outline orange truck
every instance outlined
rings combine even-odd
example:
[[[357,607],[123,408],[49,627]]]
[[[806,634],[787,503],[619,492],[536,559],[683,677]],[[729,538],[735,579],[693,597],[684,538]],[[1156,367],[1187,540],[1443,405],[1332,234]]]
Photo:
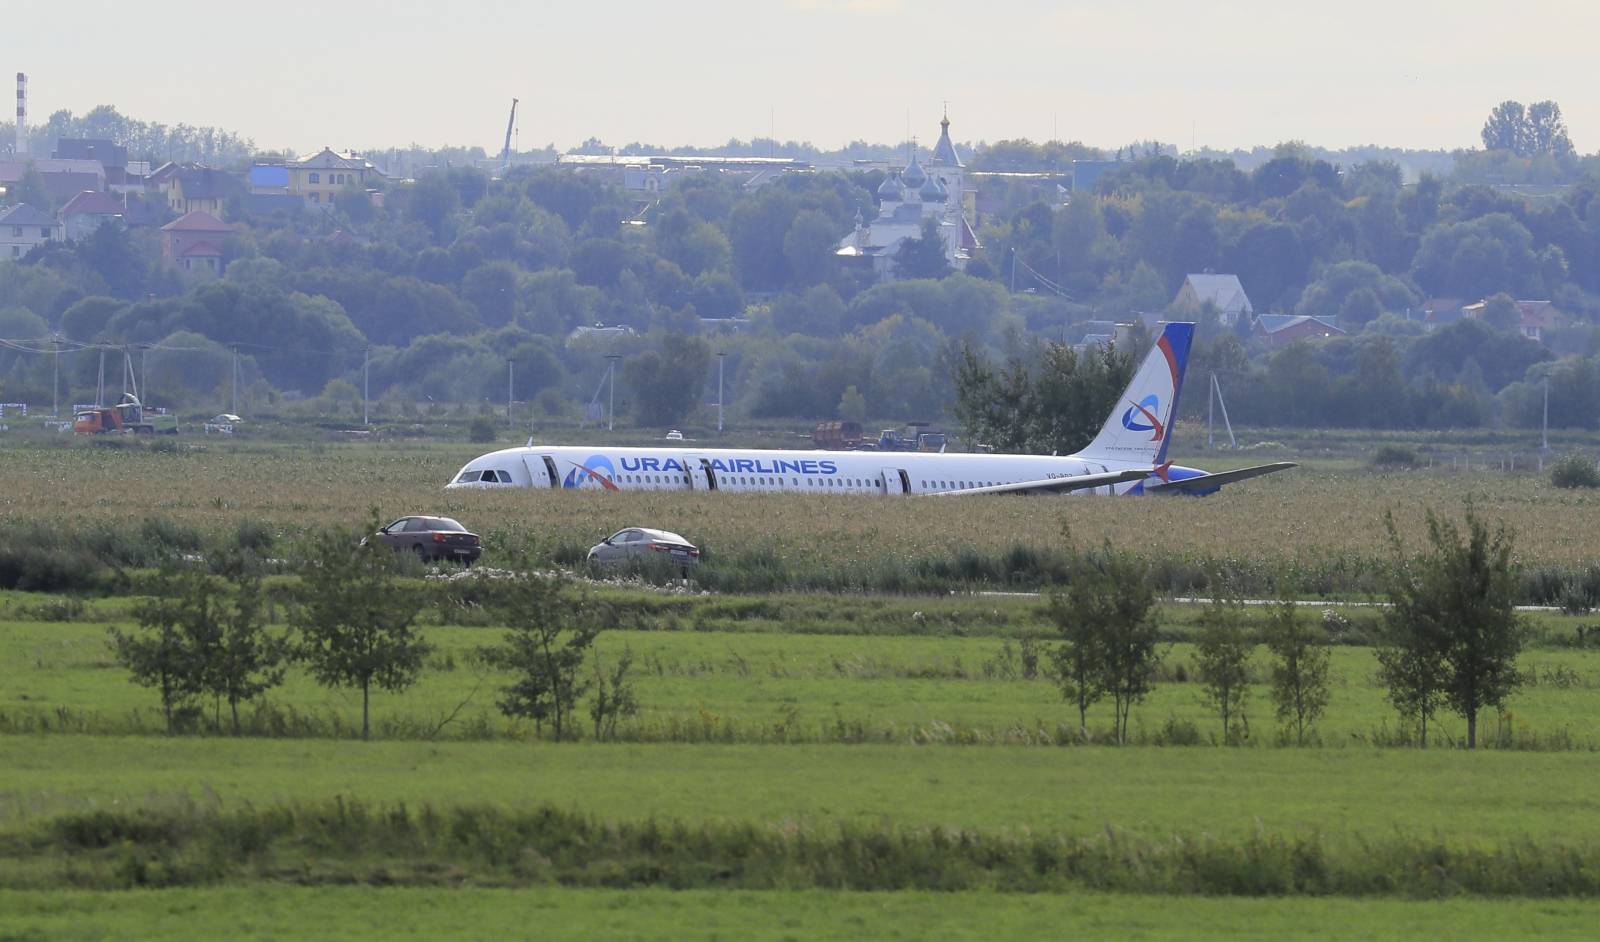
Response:
[[[149,413],[136,396],[125,394],[121,403],[110,407],[81,408],[75,413],[73,429],[75,434],[86,435],[126,432],[137,434],[153,434],[157,432],[175,434],[177,430],[176,417],[163,414]]]

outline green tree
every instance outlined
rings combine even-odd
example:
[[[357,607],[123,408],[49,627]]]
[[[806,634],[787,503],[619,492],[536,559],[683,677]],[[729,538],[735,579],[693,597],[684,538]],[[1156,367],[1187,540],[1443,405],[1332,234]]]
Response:
[[[676,425],[690,413],[701,400],[711,355],[710,346],[700,338],[682,334],[666,334],[658,351],[648,351],[628,361],[624,371],[626,383],[633,396],[633,408],[638,421],[644,425]]]
[[[1481,315],[1483,322],[1498,331],[1507,332],[1515,330],[1520,322],[1520,312],[1514,300],[1506,293],[1499,293],[1485,301]]]
[[[1280,723],[1293,725],[1297,745],[1304,745],[1307,730],[1321,717],[1329,702],[1329,651],[1325,638],[1302,617],[1298,605],[1291,599],[1283,599],[1269,609],[1261,636],[1272,659],[1269,681],[1276,716]]]
[[[283,682],[285,662],[290,652],[288,638],[268,632],[264,591],[259,565],[242,555],[227,563],[232,572],[228,593],[214,612],[215,630],[203,651],[205,690],[220,702],[226,702],[229,708],[233,735],[240,735],[239,704],[253,700]]]
[[[832,219],[820,211],[807,209],[797,213],[783,239],[783,254],[791,283],[797,290],[824,283],[835,268],[834,250],[841,236]]]
[[[894,258],[897,276],[903,279],[938,279],[949,275],[952,270],[946,257],[946,245],[939,220],[934,216],[923,219],[919,237],[904,239]]]
[[[209,580],[202,574],[185,574],[168,566],[157,577],[153,593],[137,602],[133,612],[143,633],[126,634],[114,627],[108,630],[108,638],[115,660],[130,671],[133,683],[158,690],[167,732],[172,734],[198,714],[196,702],[203,690],[203,663],[193,639],[197,628],[203,630],[210,617]]]
[[[1526,116],[1524,107],[1520,102],[1508,100],[1494,106],[1480,134],[1486,150],[1509,150],[1521,154],[1527,151],[1526,132]]]
[[[581,677],[585,658],[599,632],[598,622],[583,611],[583,606],[568,599],[566,585],[559,577],[524,571],[519,577],[497,584],[487,605],[496,618],[509,626],[500,645],[482,649],[487,662],[514,675],[510,684],[501,688],[500,709],[506,716],[533,720],[539,733],[547,720],[557,741],[565,737],[589,683]],[[626,664],[619,675],[616,671],[602,681],[602,696],[612,698],[607,708],[621,709],[621,701],[631,698],[631,690],[626,689]],[[603,718],[596,718],[598,732]]]
[[[973,438],[1003,453],[1070,453],[1081,449],[1094,439],[1133,374],[1133,357],[1115,348],[1094,349],[1081,355],[1064,345],[1044,344],[1033,364],[1019,357],[999,371],[969,345],[964,345],[956,363],[954,412]]]
[[[1080,738],[1088,739],[1087,710],[1105,695],[1103,662],[1106,637],[1102,626],[1116,614],[1114,588],[1100,570],[1084,566],[1074,566],[1071,578],[1063,585],[1053,588],[1048,595],[1047,613],[1061,636],[1061,643],[1053,649],[1056,673],[1064,698],[1074,703],[1079,710]]]
[[[1155,597],[1149,585],[1147,565],[1132,555],[1114,550],[1108,542],[1098,552],[1071,551],[1068,582],[1051,592],[1047,610],[1063,638],[1055,653],[1057,672],[1065,696],[1079,707],[1081,735],[1086,736],[1086,708],[1107,694],[1113,699],[1115,737],[1120,744],[1127,741],[1128,721],[1132,706],[1148,696],[1160,658],[1157,648],[1157,631],[1151,615]]]
[[[403,584],[397,574],[393,550],[374,539],[357,542],[345,531],[327,530],[308,541],[299,570],[301,584],[293,621],[301,636],[299,653],[318,682],[329,687],[355,687],[362,692],[362,739],[370,738],[370,690],[374,686],[394,693],[414,684],[432,647],[413,626],[423,604],[416,591]],[[376,533],[380,524],[375,508],[370,515],[365,532]]]
[[[1195,642],[1197,671],[1205,702],[1218,711],[1222,722],[1224,741],[1235,742],[1248,737],[1248,721],[1245,710],[1249,694],[1249,661],[1256,641],[1245,619],[1243,601],[1226,587],[1220,575],[1214,575],[1213,580],[1216,589],[1213,600],[1201,614]]]
[[[1514,607],[1519,575],[1513,554],[1513,536],[1502,523],[1491,528],[1468,503],[1464,532],[1431,511],[1427,513],[1428,553],[1408,558],[1391,513],[1385,519],[1393,554],[1389,588],[1388,637],[1379,654],[1382,673],[1391,688],[1391,700],[1415,706],[1432,697],[1466,719],[1468,748],[1476,748],[1477,715],[1484,709],[1502,707],[1520,683],[1515,663],[1526,637],[1526,627]]]
[[[594,692],[589,711],[594,724],[594,733],[597,740],[615,739],[617,721],[636,715],[639,708],[637,694],[630,677],[633,655],[631,649],[625,646],[623,652],[609,669],[597,657],[593,665],[592,680]]]
[[[867,407],[865,399],[854,384],[847,386],[839,401],[837,412],[839,419],[861,422],[867,418]]]

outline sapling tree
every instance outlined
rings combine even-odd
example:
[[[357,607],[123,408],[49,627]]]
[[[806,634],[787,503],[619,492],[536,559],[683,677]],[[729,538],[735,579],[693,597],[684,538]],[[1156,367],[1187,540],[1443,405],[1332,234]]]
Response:
[[[1297,745],[1304,745],[1307,730],[1321,717],[1329,702],[1329,650],[1326,638],[1321,629],[1302,616],[1293,599],[1282,599],[1269,608],[1262,632],[1262,639],[1272,659],[1269,680],[1276,718],[1285,725],[1293,727]]]
[[[1159,659],[1157,630],[1150,616],[1154,601],[1146,566],[1136,557],[1114,550],[1108,541],[1099,552],[1072,551],[1068,582],[1052,593],[1049,610],[1064,638],[1055,652],[1057,671],[1065,695],[1079,706],[1081,735],[1086,735],[1086,712],[1089,705],[1108,694],[1113,700],[1117,741],[1125,744],[1131,707],[1148,695]]]
[[[421,593],[399,578],[393,551],[375,540],[357,541],[348,533],[330,529],[312,538],[306,546],[300,570],[301,580],[293,622],[300,634],[299,654],[319,684],[360,689],[362,700],[362,739],[370,738],[370,694],[372,687],[400,692],[415,682],[431,647],[413,624],[422,607]],[[371,512],[366,533],[376,532],[380,524],[376,509]]]
[[[1215,589],[1213,600],[1201,614],[1196,639],[1196,664],[1205,702],[1219,712],[1225,741],[1235,742],[1248,736],[1248,722],[1245,711],[1249,693],[1249,662],[1256,640],[1246,620],[1242,599],[1229,588],[1220,574],[1214,574],[1212,579]]]
[[[506,716],[533,720],[539,734],[548,721],[558,742],[570,732],[577,705],[589,686],[582,671],[586,656],[601,628],[582,603],[568,597],[565,582],[557,576],[524,571],[520,577],[497,584],[486,602],[492,614],[508,627],[501,644],[482,650],[487,662],[512,674],[512,682],[501,689],[500,708]]]
[[[1501,707],[1520,684],[1515,663],[1526,637],[1526,627],[1514,607],[1518,575],[1513,556],[1513,536],[1502,523],[1492,527],[1467,503],[1464,531],[1430,510],[1427,515],[1428,552],[1414,556],[1407,555],[1391,513],[1385,519],[1393,555],[1385,643],[1379,648],[1380,676],[1390,689],[1390,700],[1404,712],[1409,709],[1423,720],[1423,745],[1426,741],[1426,717],[1442,703],[1466,720],[1468,748],[1476,748],[1477,717],[1482,710]]]

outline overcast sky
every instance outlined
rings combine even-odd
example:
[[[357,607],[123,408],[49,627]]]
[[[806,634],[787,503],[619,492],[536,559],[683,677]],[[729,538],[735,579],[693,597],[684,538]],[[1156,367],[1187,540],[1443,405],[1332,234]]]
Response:
[[[1139,138],[1228,149],[1295,139],[1332,147],[1371,143],[1418,148],[1476,146],[1485,114],[1499,100],[1557,100],[1580,152],[1600,150],[1600,100],[1592,61],[1600,50],[1600,6],[1582,0],[1259,2],[1016,0],[980,3],[939,0],[612,0],[563,2],[480,0],[246,4],[193,0],[4,0],[6,29],[0,32],[0,74],[29,73],[32,123],[63,107],[78,114],[105,103],[141,120],[227,127],[267,148],[338,149],[409,144],[500,147],[511,97],[519,97],[520,145],[570,147],[593,135],[608,143],[711,144],[769,134],[831,148],[855,139],[890,143],[910,132],[931,144],[945,99],[958,141],[1059,137],[1112,148]]]

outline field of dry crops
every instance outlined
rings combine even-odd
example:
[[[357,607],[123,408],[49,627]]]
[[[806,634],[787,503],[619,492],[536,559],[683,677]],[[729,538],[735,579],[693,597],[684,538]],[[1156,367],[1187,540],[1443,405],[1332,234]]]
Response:
[[[1517,531],[1519,553],[1527,563],[1584,564],[1596,554],[1593,526],[1600,495],[1555,489],[1537,474],[1413,471],[1378,473],[1341,462],[1320,467],[1314,460],[1292,471],[1245,483],[1203,499],[1016,498],[928,501],[853,496],[650,494],[527,491],[447,493],[441,487],[461,464],[483,451],[483,446],[392,443],[267,444],[213,441],[180,443],[170,451],[85,444],[0,446],[0,523],[41,519],[62,526],[160,516],[206,529],[226,530],[247,519],[287,532],[322,524],[356,525],[373,506],[385,516],[422,512],[450,514],[489,536],[587,544],[621,525],[650,525],[678,531],[714,549],[766,547],[787,558],[867,562],[885,553],[936,556],[962,547],[994,552],[1014,545],[1059,546],[1066,526],[1080,543],[1109,539],[1120,547],[1172,555],[1194,554],[1309,563],[1353,557],[1368,558],[1384,550],[1383,514],[1392,509],[1408,541],[1420,540],[1424,512],[1429,506],[1457,516],[1469,496],[1490,519],[1503,519]]]

